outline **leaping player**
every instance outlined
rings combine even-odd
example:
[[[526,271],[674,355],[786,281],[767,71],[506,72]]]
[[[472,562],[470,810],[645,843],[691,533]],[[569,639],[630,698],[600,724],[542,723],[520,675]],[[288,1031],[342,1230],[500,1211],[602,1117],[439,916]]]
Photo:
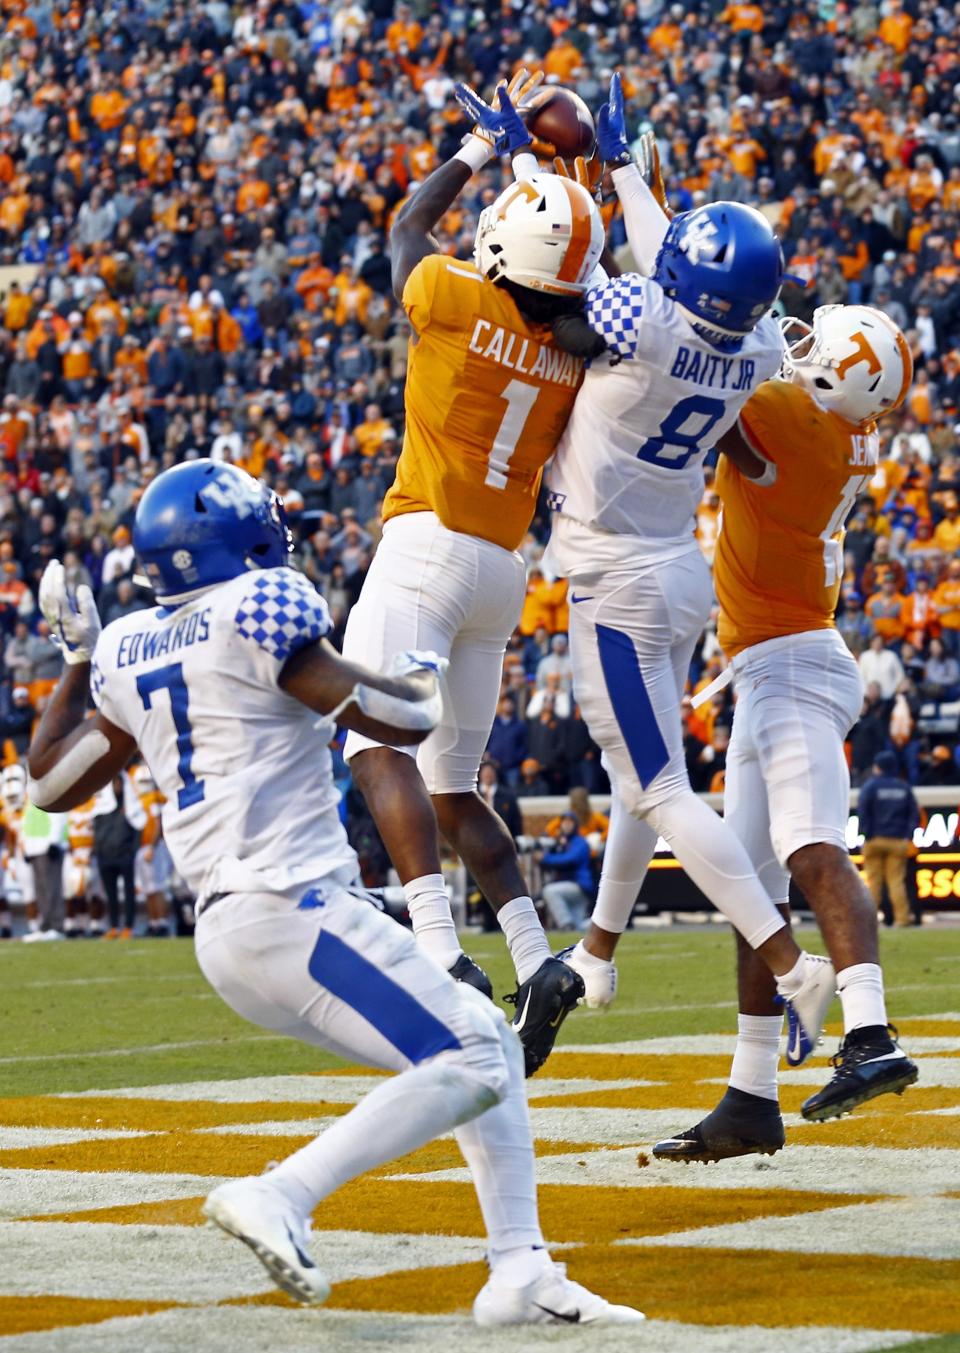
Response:
[[[820,306],[810,327],[795,320],[783,322],[802,331],[785,356],[780,378],[761,386],[723,439],[718,481],[724,520],[715,557],[714,578],[721,611],[717,637],[730,660],[738,696],[726,770],[725,817],[747,849],[769,895],[787,916],[788,882],[792,875],[813,910],[836,970],[845,1029],[832,1080],[802,1105],[803,1117],[817,1121],[837,1116],[882,1093],[900,1093],[918,1078],[918,1069],[899,1047],[887,1020],[875,906],[848,854],[845,837],[850,785],[843,741],[862,710],[862,684],[857,664],[836,631],[833,620],[842,576],[844,523],[875,472],[879,447],[875,420],[901,405],[912,379],[912,360],[904,336],[886,315],[870,306]],[[716,1108],[696,1126],[656,1145],[654,1152],[661,1159],[710,1161],[757,1152],[773,1153],[785,1143],[776,1087],[782,1017],[770,977],[738,937],[739,1029],[728,1089]]]
[[[721,201],[667,220],[633,160],[627,145],[619,77],[614,75],[608,102],[598,116],[598,143],[623,206],[629,241],[640,269],[589,291],[581,350],[603,353],[591,364],[547,479],[554,516],[549,552],[557,572],[570,578],[571,645],[576,693],[591,734],[602,748],[617,804],[606,849],[611,858],[623,853],[622,841],[650,857],[658,834],[663,835],[692,879],[731,921],[773,975],[798,1033],[797,1062],[815,1047],[834,988],[835,972],[827,960],[801,952],[732,831],[691,790],[684,757],[679,705],[690,661],[713,601],[710,576],[693,535],[694,514],[702,492],[702,463],[757,386],[779,369],[785,347],[771,309],[784,279],[781,248],[764,216],[748,207]],[[568,959],[585,977],[608,978],[610,964],[578,945]],[[611,925],[605,910],[593,917],[600,926]]]
[[[396,1072],[325,1132],[264,1176],[225,1182],[206,1199],[206,1216],[252,1249],[278,1286],[306,1304],[322,1304],[330,1286],[309,1253],[310,1213],[346,1181],[453,1129],[470,1166],[488,1231],[491,1272],[473,1307],[480,1325],[626,1323],[644,1319],[637,1310],[608,1303],[566,1277],[546,1253],[539,1225],[521,1045],[499,1010],[478,993],[452,980],[403,929],[378,911],[358,885],[358,862],[341,824],[327,741],[331,720],[383,743],[417,744],[438,725],[441,703],[434,654],[402,653],[387,676],[343,661],[323,639],[332,626],[325,603],[305,577],[286,566],[291,540],[278,498],[236,467],[201,459],[175,467],[155,479],[137,507],[133,543],[160,605],[117,620],[102,631],[89,588],[68,593],[62,564],[50,563],[41,583],[40,606],[66,656],[65,672],[44,713],[30,752],[31,798],[51,811],[67,811],[113,778],[138,746],[164,799],[163,832],[176,868],[198,895],[195,943],[199,965],[212,986],[237,1013],[255,1023],[369,1065]],[[91,693],[98,712],[85,717]]]
[[[385,531],[359,600],[349,616],[344,656],[379,669],[405,649],[427,647],[449,660],[441,725],[417,748],[395,749],[353,732],[344,751],[400,877],[416,937],[445,970],[489,993],[489,980],[460,949],[441,874],[436,827],[459,854],[498,915],[518,976],[516,1027],[524,1044],[528,1075],[543,1065],[565,1016],[583,993],[581,979],[552,954],[524,882],[510,835],[476,790],[478,768],[494,719],[506,643],[520,616],[525,588],[525,566],[517,550],[532,520],[543,468],[566,426],[582,376],[582,362],[557,348],[550,327],[555,319],[578,311],[605,242],[597,204],[583,185],[562,176],[538,173],[532,154],[515,182],[480,216],[473,264],[440,255],[430,232],[470,178],[500,151],[519,157],[532,140],[503,87],[495,111],[462,86],[457,97],[479,122],[461,150],[430,176],[401,210],[391,233],[393,284],[413,327],[405,396],[406,433],[396,479],[384,502]],[[529,87],[522,71],[512,85],[520,98]]]

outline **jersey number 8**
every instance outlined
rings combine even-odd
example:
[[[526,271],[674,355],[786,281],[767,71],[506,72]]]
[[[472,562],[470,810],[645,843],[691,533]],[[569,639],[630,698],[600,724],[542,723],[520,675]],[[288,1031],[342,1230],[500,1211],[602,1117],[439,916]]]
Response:
[[[666,469],[684,469],[693,456],[706,453],[711,447],[702,447],[701,442],[713,428],[725,412],[726,405],[723,401],[699,395],[691,395],[678,403],[662,420],[658,435],[647,440],[637,452],[637,458]],[[696,419],[692,430],[685,425]]]

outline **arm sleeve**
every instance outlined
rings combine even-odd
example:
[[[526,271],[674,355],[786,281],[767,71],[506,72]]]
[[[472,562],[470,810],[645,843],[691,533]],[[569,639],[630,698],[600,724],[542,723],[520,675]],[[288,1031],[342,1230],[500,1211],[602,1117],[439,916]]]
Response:
[[[327,605],[306,576],[288,568],[283,567],[251,573],[244,578],[244,587],[232,600],[231,610],[226,617],[230,645],[243,660],[253,665],[258,675],[268,685],[276,687],[285,663],[293,654],[323,638],[333,626]]]
[[[609,351],[619,358],[635,357],[638,349],[642,316],[645,279],[635,272],[611,279],[599,287],[588,292],[585,308],[585,317],[591,328],[604,339]]]
[[[639,271],[646,276],[652,275],[657,256],[670,223],[634,163],[615,170],[612,177],[623,211],[628,243]]]

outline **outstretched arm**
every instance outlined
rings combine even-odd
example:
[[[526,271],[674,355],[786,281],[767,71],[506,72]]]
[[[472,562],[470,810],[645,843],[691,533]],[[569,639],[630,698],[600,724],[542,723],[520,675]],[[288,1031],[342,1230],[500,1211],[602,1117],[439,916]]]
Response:
[[[408,277],[421,259],[437,251],[438,246],[431,232],[455,200],[474,172],[481,169],[498,154],[505,151],[512,154],[530,144],[531,137],[510,98],[526,96],[542,80],[542,72],[531,76],[522,68],[507,86],[502,84],[497,89],[498,108],[489,106],[468,86],[456,85],[456,100],[476,122],[461,148],[451,159],[432,173],[402,207],[391,230],[392,285],[396,298],[401,301]]]
[[[720,437],[717,443],[717,447],[744,477],[762,486],[766,486],[773,483],[776,477],[776,466],[755,450],[748,440],[738,421]]]
[[[90,661],[67,666],[43,714],[28,753],[29,799],[38,807],[49,812],[65,812],[80,805],[113,780],[135,753],[136,746],[132,738],[98,712],[88,717],[87,712],[90,688]]]
[[[390,745],[405,746],[421,743],[438,723],[443,709],[438,679],[445,662],[432,653],[410,652],[397,654],[385,675],[345,661],[325,639],[297,651],[285,664],[278,683],[284,691],[315,712],[365,736]]]
[[[628,241],[639,271],[646,276],[651,276],[669,223],[656,144],[652,133],[645,133],[641,143],[642,167],[635,163],[627,141],[622,89],[619,73],[612,76],[608,100],[599,111],[597,119],[597,141],[600,154],[612,169],[612,177],[623,211]]]

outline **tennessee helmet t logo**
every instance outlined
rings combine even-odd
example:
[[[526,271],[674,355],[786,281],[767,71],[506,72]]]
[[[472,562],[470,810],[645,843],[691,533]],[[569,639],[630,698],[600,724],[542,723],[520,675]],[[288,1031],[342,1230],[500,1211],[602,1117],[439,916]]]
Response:
[[[514,187],[514,191],[503,199],[498,214],[498,219],[505,219],[509,207],[520,197],[525,197],[529,201],[537,200],[538,192],[535,186],[525,180],[519,180]]]
[[[844,380],[847,371],[861,362],[866,362],[868,366],[868,375],[878,373],[881,369],[881,362],[862,331],[858,331],[850,337],[855,346],[855,351],[840,361],[836,368],[839,379]]]

